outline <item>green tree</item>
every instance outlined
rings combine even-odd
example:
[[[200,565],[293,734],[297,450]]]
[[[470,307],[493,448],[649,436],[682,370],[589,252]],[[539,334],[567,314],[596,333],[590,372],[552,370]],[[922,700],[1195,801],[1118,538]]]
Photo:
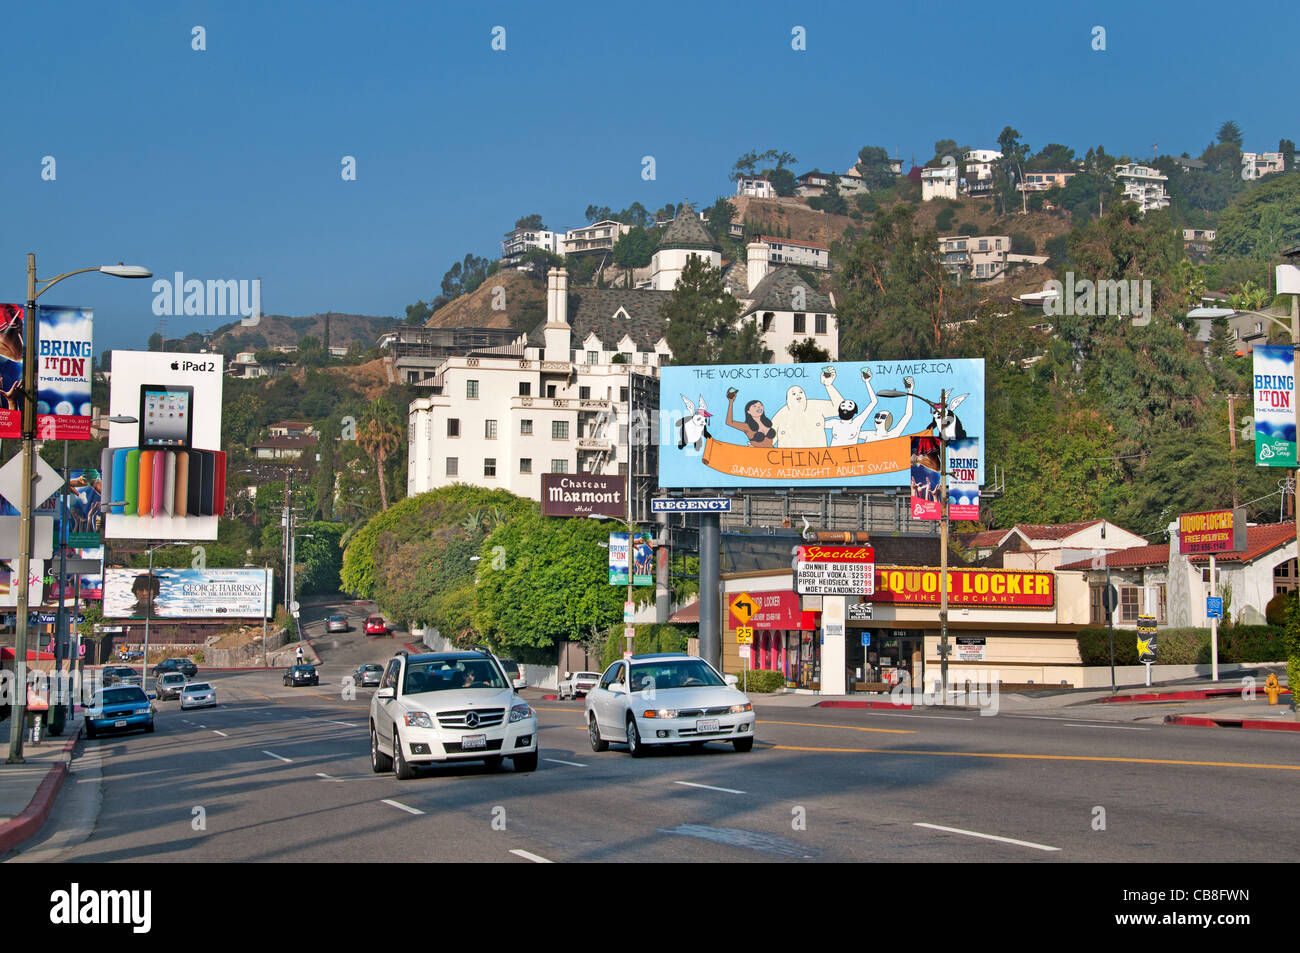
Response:
[[[795,195],[797,188],[797,181],[792,171],[788,169],[777,169],[769,173],[768,179],[778,196],[787,197]]]
[[[541,230],[545,228],[542,216],[538,213],[533,213],[521,217],[515,221],[515,228]]]
[[[660,312],[667,323],[667,340],[673,354],[673,363],[681,365],[727,363],[764,363],[771,353],[762,346],[761,335],[753,321],[740,322],[741,305],[724,287],[721,268],[714,268],[701,256],[691,256],[683,269],[677,284]]]
[[[405,323],[409,325],[420,326],[424,326],[433,313],[429,305],[422,300],[406,306],[405,311],[406,316]]]
[[[894,184],[895,177],[892,171],[887,151],[883,147],[873,146],[865,146],[859,151],[857,167],[868,190],[874,192],[884,190]]]
[[[635,226],[617,239],[612,250],[612,256],[615,264],[627,271],[626,287],[632,288],[632,273],[634,269],[646,267],[650,264],[658,239],[657,235],[640,226]]]
[[[358,424],[356,439],[359,448],[374,459],[375,463],[382,509],[388,510],[388,502],[386,464],[400,445],[404,431],[400,424],[396,408],[383,398],[379,398],[368,407],[364,417]]]
[[[341,537],[348,527],[340,523],[320,521],[312,521],[298,525],[303,536],[295,545],[295,589],[301,596],[335,592],[339,590],[342,561]]]
[[[1229,120],[1223,123],[1218,130],[1217,137],[1218,142],[1222,144],[1230,143],[1236,145],[1239,150],[1244,141],[1242,132],[1238,124],[1235,121]]]
[[[832,357],[828,351],[820,346],[814,338],[805,338],[804,340],[792,343],[788,346],[787,351],[794,363],[823,363],[832,361]]]
[[[723,244],[729,240],[729,228],[736,215],[735,206],[725,198],[719,198],[706,212],[707,222],[706,226],[716,242]]]
[[[450,300],[465,294],[471,293],[479,287],[489,274],[489,267],[492,263],[488,259],[468,253],[463,261],[454,263],[444,275],[440,286],[443,296]]]
[[[1228,257],[1275,259],[1283,249],[1300,242],[1300,176],[1271,176],[1259,182],[1241,195],[1224,210],[1219,222],[1213,257],[1217,260]]]

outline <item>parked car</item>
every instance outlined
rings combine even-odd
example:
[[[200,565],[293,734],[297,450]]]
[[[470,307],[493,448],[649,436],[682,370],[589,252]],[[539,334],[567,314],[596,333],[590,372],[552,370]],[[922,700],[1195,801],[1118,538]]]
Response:
[[[331,633],[338,632],[347,632],[351,630],[350,624],[346,616],[340,613],[330,615],[327,619],[327,632]]]
[[[586,695],[599,681],[601,677],[600,673],[590,672],[566,672],[564,680],[560,681],[558,688],[558,695],[560,699],[575,698],[579,695]]]
[[[498,659],[507,677],[511,679],[513,688],[517,690],[527,687],[527,683],[518,664],[514,660],[506,658]]]
[[[293,666],[286,671],[283,677],[283,685],[294,687],[306,684],[319,685],[319,677],[314,666],[307,664],[301,664]]]
[[[182,710],[193,708],[217,706],[215,687],[205,682],[191,682],[184,687],[180,696],[180,706]]]
[[[137,669],[127,666],[106,666],[102,671],[103,686],[107,687],[119,683],[123,678],[138,675]]]
[[[717,740],[732,742],[737,752],[750,752],[754,742],[754,716],[751,701],[734,687],[737,678],[728,674],[725,678],[703,659],[680,653],[660,653],[623,658],[611,664],[588,694],[585,709],[590,743],[596,753],[606,750],[610,742],[626,742],[630,755],[642,757],[650,745],[690,743],[698,745]]]
[[[152,668],[151,674],[157,677],[166,672],[172,671],[179,672],[189,679],[197,676],[197,666],[190,658],[178,657],[165,659]]]
[[[355,683],[362,687],[379,685],[383,675],[384,667],[376,663],[366,663],[358,666],[353,674]]]
[[[156,690],[159,699],[179,698],[188,681],[181,672],[170,671],[164,673],[155,680]]]
[[[143,729],[147,734],[155,731],[154,718],[155,710],[148,695],[139,687],[129,686],[115,686],[97,691],[85,713],[85,722],[87,738],[95,738],[99,733],[108,731]]]
[[[516,772],[533,772],[538,765],[537,713],[514,691],[496,659],[485,651],[463,651],[412,655],[401,651],[389,662],[379,689],[372,696],[369,722],[372,769],[376,774],[391,770],[400,781],[413,778],[417,767],[431,764],[479,760],[494,768],[510,757]]]
[[[365,626],[365,633],[367,636],[374,635],[385,635],[389,632],[386,622],[382,616],[371,616],[366,619]]]

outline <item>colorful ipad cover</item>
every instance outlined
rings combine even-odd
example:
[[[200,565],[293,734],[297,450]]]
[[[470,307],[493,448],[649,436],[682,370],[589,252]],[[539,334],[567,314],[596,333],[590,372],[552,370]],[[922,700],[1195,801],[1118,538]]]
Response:
[[[126,472],[127,468],[127,458],[130,451],[129,447],[112,450],[112,474],[111,483],[115,496],[110,500],[119,504],[111,507],[111,512],[119,515],[123,513],[127,486]]]
[[[102,513],[106,515],[109,511],[107,504],[115,499],[111,494],[114,487],[113,480],[113,451],[109,449],[104,449],[101,454],[99,471],[101,483],[101,492],[100,496]]]
[[[187,515],[196,516],[202,515],[202,509],[201,505],[203,472],[202,453],[196,450],[190,450],[185,452],[189,458],[188,477],[188,488]]]
[[[141,453],[138,448],[127,451],[125,466],[125,489],[123,515],[138,515],[139,471]]]
[[[200,451],[202,458],[202,489],[200,499],[200,515],[209,516],[214,515],[215,465],[215,457],[211,451]]]
[[[214,451],[214,506],[213,510],[215,515],[219,516],[224,515],[224,503],[226,480],[226,453],[222,451]]]
[[[154,461],[157,451],[149,450],[142,450],[140,455],[137,515],[142,516],[153,516],[153,487]]]
[[[188,451],[178,451],[175,455],[175,470],[173,514],[178,517],[186,517],[188,510],[188,493],[189,455]]]
[[[165,491],[166,452],[161,450],[154,453],[153,464],[153,477],[151,485],[152,494],[151,511],[152,516],[162,516]]]
[[[174,508],[175,485],[176,477],[176,458],[177,454],[173,451],[166,451],[163,455],[164,467],[162,485],[162,496],[160,504],[161,513],[166,516],[173,516]]]

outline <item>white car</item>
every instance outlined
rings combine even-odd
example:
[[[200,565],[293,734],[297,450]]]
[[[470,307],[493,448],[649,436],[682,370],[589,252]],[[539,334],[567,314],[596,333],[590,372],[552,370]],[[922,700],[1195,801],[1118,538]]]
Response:
[[[217,706],[216,690],[210,683],[202,682],[194,682],[185,685],[180,694],[180,706],[182,710],[193,708]]]
[[[730,741],[738,752],[749,752],[753,747],[755,718],[750,700],[734,687],[737,678],[728,674],[725,678],[703,659],[678,652],[635,656],[612,663],[587,695],[585,710],[592,751],[606,751],[610,742],[625,742],[632,757],[644,756],[650,745],[688,743],[700,746],[709,741]]]
[[[371,698],[369,725],[372,768],[376,774],[391,770],[399,780],[411,779],[419,766],[478,760],[496,768],[509,757],[516,772],[534,772],[538,763],[538,723],[535,711],[516,694],[496,657],[481,650],[411,655],[401,651],[388,663],[378,689]]]
[[[595,672],[566,672],[564,680],[558,684],[558,699],[575,698],[580,694],[585,695],[600,681],[601,675]]]
[[[155,679],[156,690],[159,699],[179,698],[188,681],[181,672],[166,672]]]

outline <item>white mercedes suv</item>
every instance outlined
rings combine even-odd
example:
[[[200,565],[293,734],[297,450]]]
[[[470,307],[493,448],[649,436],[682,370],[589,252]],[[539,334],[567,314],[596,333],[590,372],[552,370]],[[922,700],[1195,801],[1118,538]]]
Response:
[[[369,724],[372,768],[377,774],[391,770],[402,781],[414,777],[416,768],[424,765],[478,760],[496,768],[509,757],[516,771],[533,772],[538,764],[537,716],[533,709],[514,691],[495,657],[481,650],[411,655],[401,651],[389,662],[379,686],[371,700]]]

